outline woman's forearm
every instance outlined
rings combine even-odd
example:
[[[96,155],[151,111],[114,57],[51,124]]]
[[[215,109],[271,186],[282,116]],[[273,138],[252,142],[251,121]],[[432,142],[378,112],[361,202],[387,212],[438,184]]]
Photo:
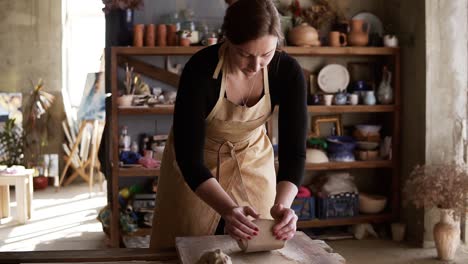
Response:
[[[200,198],[222,216],[233,208],[238,206],[226,192],[222,188],[218,182],[215,178],[211,178],[199,185],[195,192]]]
[[[275,204],[282,204],[284,207],[289,208],[291,207],[292,203],[298,192],[298,189],[296,185],[288,181],[282,181],[277,184],[277,192],[275,200]]]

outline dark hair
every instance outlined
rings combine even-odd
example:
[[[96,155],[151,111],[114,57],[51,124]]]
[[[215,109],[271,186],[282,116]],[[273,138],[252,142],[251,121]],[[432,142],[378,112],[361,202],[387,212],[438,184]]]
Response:
[[[268,35],[276,36],[281,40],[283,37],[280,21],[277,9],[271,0],[238,0],[229,6],[226,12],[222,28],[224,34],[229,41],[235,44],[241,44]]]

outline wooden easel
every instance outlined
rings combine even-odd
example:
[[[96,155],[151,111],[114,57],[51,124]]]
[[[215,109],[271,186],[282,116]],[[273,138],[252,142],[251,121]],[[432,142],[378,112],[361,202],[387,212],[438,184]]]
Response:
[[[62,172],[57,191],[61,185],[66,186],[69,184],[79,176],[89,183],[89,191],[91,195],[93,189],[94,175],[94,171],[97,170],[99,175],[99,187],[102,192],[102,183],[103,179],[102,174],[100,171],[100,163],[97,157],[97,155],[101,141],[104,128],[105,122],[101,120],[86,120],[81,122],[78,134],[74,140],[73,133],[69,133],[65,123],[63,123],[64,131],[69,143],[69,145],[64,144],[63,147],[66,154],[64,158],[66,162],[66,164]],[[83,139],[85,134],[88,126],[92,126],[92,131],[88,145]],[[68,169],[71,166],[75,171],[63,182]],[[91,150],[89,154],[89,148],[91,145]]]

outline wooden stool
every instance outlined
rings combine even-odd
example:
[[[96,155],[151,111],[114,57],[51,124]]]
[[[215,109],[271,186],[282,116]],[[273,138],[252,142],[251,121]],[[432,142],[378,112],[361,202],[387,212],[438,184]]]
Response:
[[[0,198],[2,199],[1,204],[0,213],[1,217],[6,217],[10,216],[9,197],[9,186],[14,184],[15,189],[17,208],[17,217],[20,223],[25,224],[27,219],[31,218],[32,210],[33,188],[33,184],[32,177],[35,170],[29,169],[18,173],[10,173],[0,172]]]

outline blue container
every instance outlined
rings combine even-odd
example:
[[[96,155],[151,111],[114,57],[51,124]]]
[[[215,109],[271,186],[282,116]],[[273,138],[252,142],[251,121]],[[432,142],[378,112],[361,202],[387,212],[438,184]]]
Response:
[[[295,212],[298,217],[298,220],[310,220],[316,218],[315,213],[315,198],[313,197],[309,197],[307,198],[295,198],[291,207]]]
[[[338,218],[353,217],[358,215],[359,211],[359,195],[356,193],[341,193],[341,194],[324,197],[318,197],[317,206],[317,216],[321,219]]]
[[[328,145],[327,149],[327,153],[330,161],[341,162],[350,162],[355,161],[354,152],[355,147],[356,149],[356,142],[354,138],[349,136],[331,136],[327,137],[327,141]]]

